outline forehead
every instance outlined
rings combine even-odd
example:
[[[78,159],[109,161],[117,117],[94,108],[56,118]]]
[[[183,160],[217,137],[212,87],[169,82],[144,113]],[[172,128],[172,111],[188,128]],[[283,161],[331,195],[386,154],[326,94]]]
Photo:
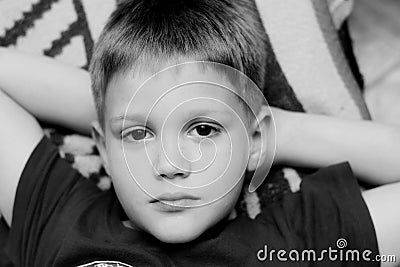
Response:
[[[163,109],[165,113],[166,111],[180,107],[184,110],[191,109],[207,109],[218,106],[221,107],[225,104],[229,110],[230,108],[237,112],[237,93],[228,77],[216,69],[194,64],[183,64],[165,70],[152,75],[149,73],[137,73],[130,71],[118,73],[112,79],[107,89],[107,95],[105,103],[105,117],[106,121],[112,116],[118,116],[131,113],[147,113],[151,110]]]

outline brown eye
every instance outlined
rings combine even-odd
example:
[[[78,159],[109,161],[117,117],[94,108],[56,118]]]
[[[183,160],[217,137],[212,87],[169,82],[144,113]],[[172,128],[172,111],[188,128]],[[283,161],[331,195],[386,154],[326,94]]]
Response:
[[[131,135],[131,137],[135,140],[141,140],[145,138],[146,136],[146,130],[141,129],[137,129],[137,130],[132,131],[130,135]]]
[[[150,139],[153,135],[150,131],[144,128],[138,128],[138,127],[134,129],[128,129],[123,133],[122,134],[123,139],[127,141],[142,141],[148,139]]]
[[[210,124],[206,123],[202,123],[200,124],[195,125],[197,126],[192,127],[188,134],[191,136],[199,138],[205,138],[214,136],[221,132],[221,131],[219,128],[215,127]]]
[[[195,128],[195,129],[197,133],[200,136],[204,136],[202,137],[210,135],[211,131],[212,132],[213,129],[214,128],[208,125],[200,125],[196,127]]]

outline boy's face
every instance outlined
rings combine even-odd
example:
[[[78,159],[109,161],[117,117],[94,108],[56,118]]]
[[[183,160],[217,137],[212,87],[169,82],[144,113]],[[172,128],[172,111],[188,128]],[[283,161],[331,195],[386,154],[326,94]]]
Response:
[[[233,88],[221,75],[211,69],[203,70],[192,64],[179,67],[158,74],[144,83],[145,75],[140,76],[121,73],[116,75],[110,83],[107,90],[105,117],[104,146],[100,145],[100,151],[113,182],[118,197],[133,225],[150,233],[163,242],[178,243],[191,241],[229,214],[236,202],[241,191],[245,171],[249,166],[249,161],[254,161],[253,130],[253,126],[248,120],[244,107],[233,91],[226,88]]]

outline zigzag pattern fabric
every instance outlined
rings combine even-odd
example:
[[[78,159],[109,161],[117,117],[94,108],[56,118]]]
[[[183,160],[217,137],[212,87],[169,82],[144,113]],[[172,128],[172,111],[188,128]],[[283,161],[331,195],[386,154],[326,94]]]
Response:
[[[13,47],[19,50],[37,54],[43,54],[82,68],[87,68],[91,56],[94,43],[98,37],[103,26],[110,13],[114,10],[116,4],[116,0],[16,0],[2,0],[0,3],[0,46]]]

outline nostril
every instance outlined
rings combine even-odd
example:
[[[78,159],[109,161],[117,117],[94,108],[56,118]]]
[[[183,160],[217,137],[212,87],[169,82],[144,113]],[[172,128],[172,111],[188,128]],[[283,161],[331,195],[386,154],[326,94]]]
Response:
[[[181,172],[177,172],[172,174],[168,175],[170,174],[161,173],[158,175],[162,178],[168,179],[181,178],[186,178],[188,175],[188,173]]]
[[[185,163],[184,162],[176,160],[176,161],[170,161],[170,158],[168,158],[162,154],[161,154],[159,158],[154,163],[154,170],[155,174],[158,178],[167,179],[185,178],[189,176],[190,168],[190,166],[180,166]],[[175,166],[176,162],[180,164],[181,165],[176,165]]]
[[[176,176],[184,178],[188,176],[187,172],[186,174],[184,173],[177,173]]]

